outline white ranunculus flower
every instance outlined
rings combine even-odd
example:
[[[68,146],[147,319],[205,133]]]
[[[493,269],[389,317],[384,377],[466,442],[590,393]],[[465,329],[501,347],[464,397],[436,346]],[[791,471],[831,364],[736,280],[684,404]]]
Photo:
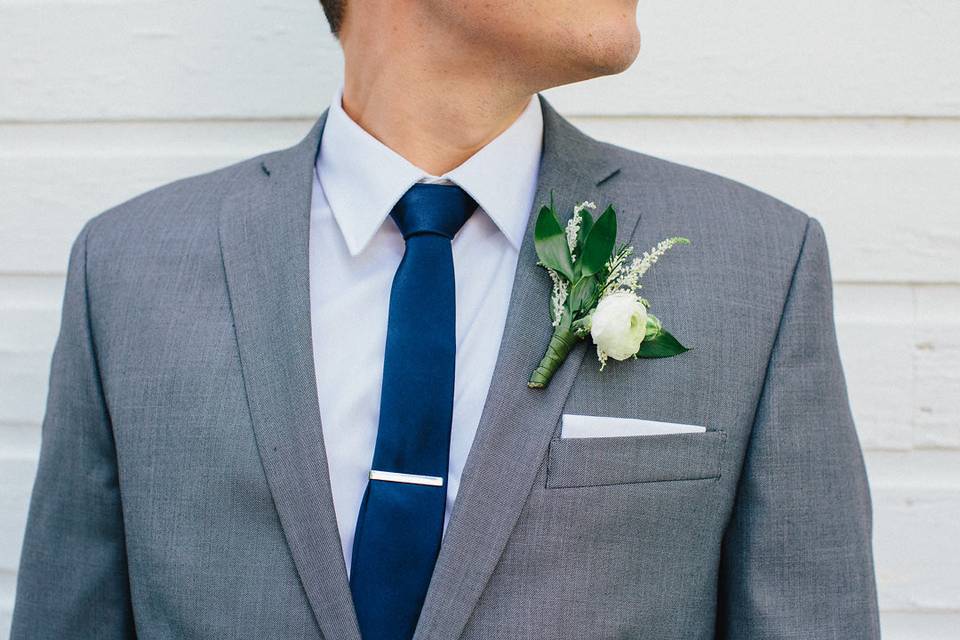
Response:
[[[608,356],[617,360],[625,360],[637,353],[645,336],[647,317],[647,311],[645,306],[633,292],[619,291],[603,297],[592,314],[591,323],[591,335],[598,348]]]

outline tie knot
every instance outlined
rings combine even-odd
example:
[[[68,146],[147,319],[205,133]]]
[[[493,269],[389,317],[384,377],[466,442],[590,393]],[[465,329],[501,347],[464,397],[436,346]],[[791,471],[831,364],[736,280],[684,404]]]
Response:
[[[391,211],[391,215],[405,239],[418,234],[433,234],[452,239],[477,207],[473,198],[457,185],[426,183],[416,183],[404,194]]]

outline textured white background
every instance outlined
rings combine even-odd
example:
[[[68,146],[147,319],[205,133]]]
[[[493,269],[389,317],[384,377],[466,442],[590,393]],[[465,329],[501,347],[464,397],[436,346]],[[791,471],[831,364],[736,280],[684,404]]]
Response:
[[[548,92],[555,106],[596,137],[724,174],[759,187],[818,217],[826,227],[836,284],[837,321],[851,398],[866,453],[875,504],[875,545],[885,637],[895,640],[956,639],[960,624],[960,250],[960,4],[954,0],[742,0],[730,2],[640,0],[640,18],[645,44],[640,59],[627,74]],[[87,218],[150,187],[298,141],[322,109],[341,72],[342,59],[313,0],[0,0],[0,355],[0,638],[7,634],[28,495],[35,469],[48,366],[56,331],[69,243]]]

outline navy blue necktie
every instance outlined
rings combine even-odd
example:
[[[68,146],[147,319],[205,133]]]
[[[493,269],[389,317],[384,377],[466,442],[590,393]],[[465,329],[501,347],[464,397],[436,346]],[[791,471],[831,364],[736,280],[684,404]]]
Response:
[[[406,192],[390,213],[406,241],[405,253],[395,275],[391,292],[378,430],[370,478],[358,515],[351,565],[351,590],[363,640],[407,640],[413,636],[441,544],[445,508],[453,401],[456,345],[455,326],[455,285],[451,241],[477,205],[465,191],[454,185],[417,183]]]

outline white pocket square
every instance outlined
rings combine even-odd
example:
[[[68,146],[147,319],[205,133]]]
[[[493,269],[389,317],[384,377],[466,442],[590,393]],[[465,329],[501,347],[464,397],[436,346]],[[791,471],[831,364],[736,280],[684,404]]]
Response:
[[[707,431],[704,426],[654,421],[641,419],[563,414],[561,428],[561,438],[584,438],[638,436],[674,434],[683,433],[701,433]]]

